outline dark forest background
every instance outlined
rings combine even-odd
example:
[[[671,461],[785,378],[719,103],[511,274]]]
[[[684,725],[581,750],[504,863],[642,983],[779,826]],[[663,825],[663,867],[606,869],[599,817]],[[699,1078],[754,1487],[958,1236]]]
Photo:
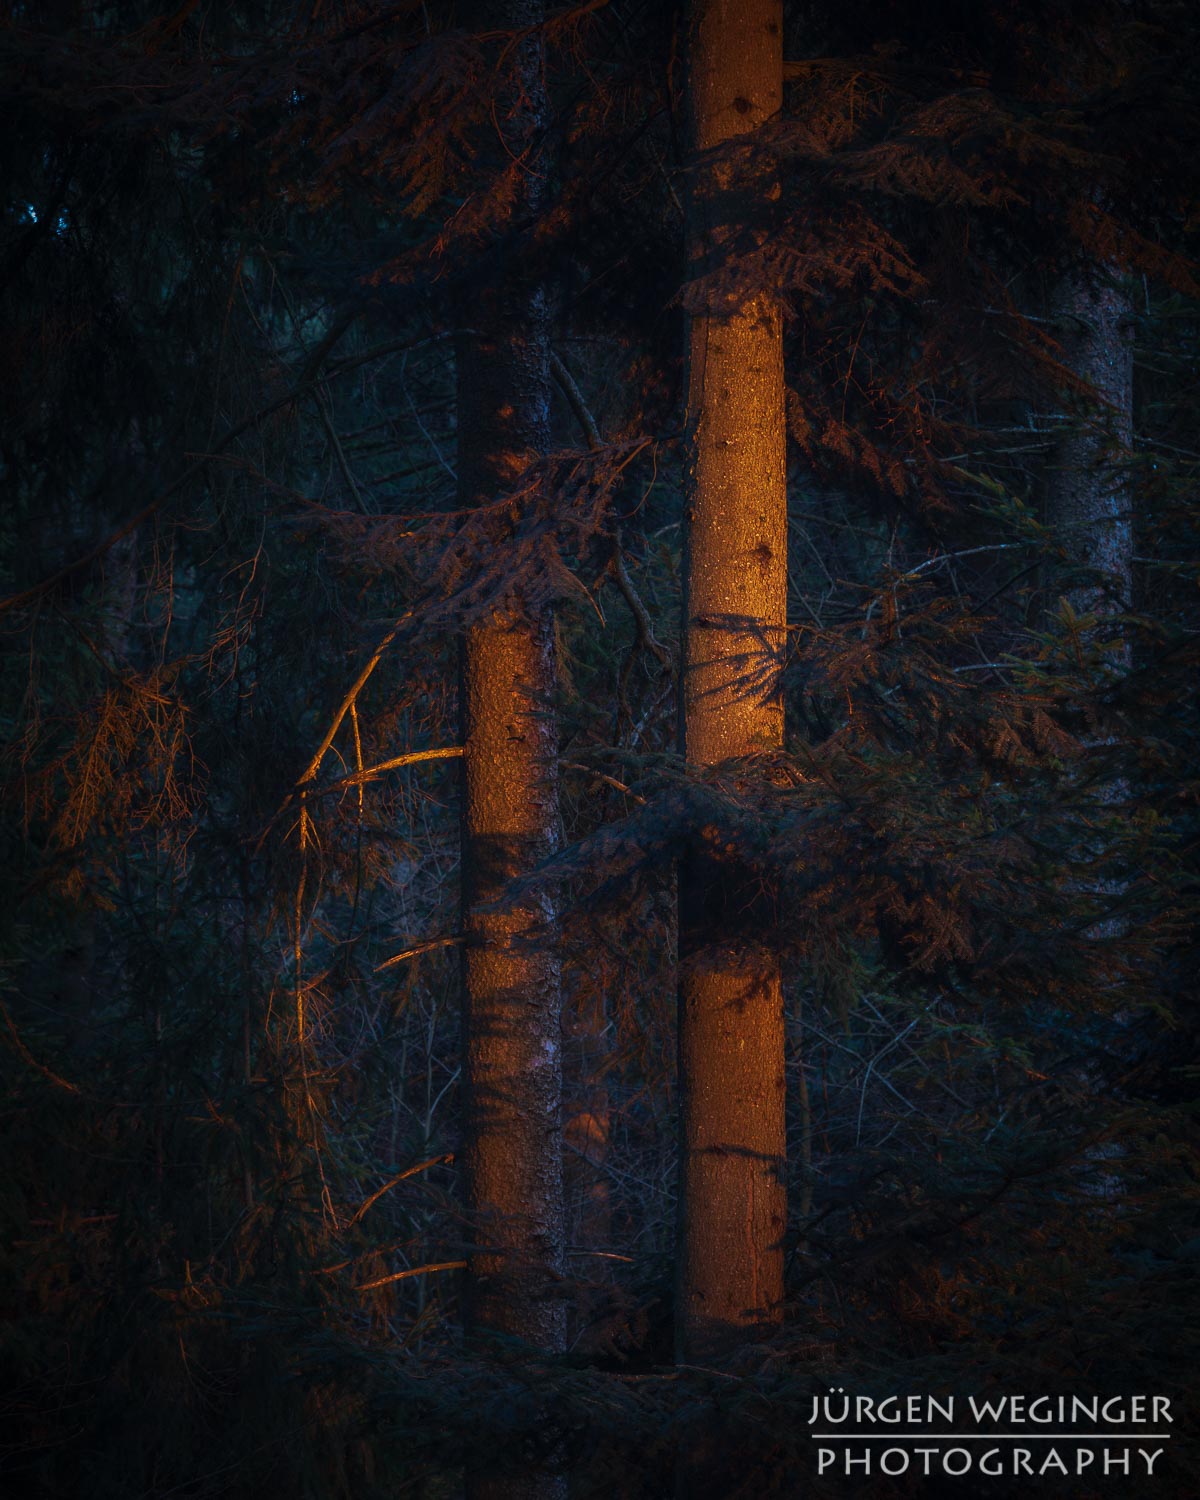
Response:
[[[574,1496],[671,1494],[680,1453],[710,1445],[709,1494],[817,1494],[807,1415],[824,1392],[1162,1392],[1177,1406],[1160,1494],[1200,1493],[1187,1399],[1197,1356],[1197,733],[1200,278],[1196,266],[1200,14],[1184,2],[802,5],[785,9],[784,112],[745,140],[773,176],[713,279],[731,299],[768,286],[784,303],[790,558],[784,747],[751,779],[684,765],[677,732],[686,449],[684,331],[700,291],[684,249],[691,154],[682,122],[686,23],[671,3],[590,0],[515,26],[513,5],[48,2],[0,7],[0,715],[3,723],[0,885],[0,1308],[0,1482],[13,1497],[453,1496],[470,1473],[567,1466]],[[554,609],[559,845],[519,892],[553,892],[562,970],[566,1353],[463,1338],[461,1294],[471,1231],[460,1194],[459,637],[515,591]],[[764,940],[785,957],[789,1202],[782,1320],[717,1366],[674,1362],[676,863],[695,837],[776,894]],[[461,504],[455,363],[490,298],[519,275],[546,287],[553,371],[549,450],[488,503]],[[506,148],[533,43],[548,105],[521,153]],[[1094,544],[1097,495],[1130,527],[1129,564],[1106,567]],[[870,1481],[854,1493],[943,1493]],[[1103,374],[1131,356],[1125,396]]]

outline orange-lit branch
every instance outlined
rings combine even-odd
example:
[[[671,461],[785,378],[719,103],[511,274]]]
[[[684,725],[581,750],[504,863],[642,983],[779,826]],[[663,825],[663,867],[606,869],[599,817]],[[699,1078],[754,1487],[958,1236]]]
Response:
[[[378,664],[408,618],[407,614],[400,618],[385,636],[362,669],[346,695],[322,741],[305,771],[298,780],[297,786],[302,787],[315,778],[322,762],[332,743],[343,720]]]
[[[386,772],[412,764],[443,759],[458,758],[462,756],[462,747],[452,746],[412,752],[393,758],[340,779],[316,790],[305,790],[305,796],[309,799],[369,783]]]
[[[418,956],[424,953],[455,945],[463,941],[463,936],[459,934],[433,939],[420,943],[393,956],[377,967],[375,972],[381,972],[407,959]]]
[[[450,1163],[454,1161],[454,1153],[443,1153],[427,1159],[403,1171],[392,1178],[362,1203],[349,1221],[347,1227],[351,1227],[360,1220],[367,1211],[383,1196],[401,1182],[435,1165]]]
[[[354,1289],[360,1292],[377,1288],[381,1286],[423,1274],[465,1268],[467,1263],[464,1259],[429,1264],[390,1274],[381,1278],[359,1285]]]

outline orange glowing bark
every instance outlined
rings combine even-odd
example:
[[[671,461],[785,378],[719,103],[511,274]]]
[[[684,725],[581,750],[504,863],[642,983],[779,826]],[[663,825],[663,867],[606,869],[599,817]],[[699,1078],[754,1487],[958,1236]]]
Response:
[[[553,713],[556,662],[550,609],[528,603],[516,581],[510,594],[463,632],[460,693],[463,728],[462,888],[463,1137],[459,1159],[470,1237],[463,1318],[468,1339],[510,1334],[551,1353],[564,1348],[566,1321],[560,1286],[564,1253],[561,1118],[561,992],[549,898],[502,899],[513,881],[528,874],[553,848],[557,830],[557,747]],[[548,444],[550,374],[546,291],[515,266],[504,283],[486,294],[471,318],[477,332],[461,337],[457,348],[458,492],[463,507],[477,506],[512,488]],[[544,105],[537,0],[511,0],[505,5],[481,7],[481,19],[516,34],[518,80],[498,116],[507,160],[530,151],[543,125]],[[563,1474],[536,1465],[521,1473],[470,1473],[467,1490],[474,1500],[531,1495],[548,1500],[565,1493]],[[541,172],[530,164],[511,210],[514,227],[536,211]]]
[[[682,1358],[709,1357],[781,1317],[785,1221],[784,1027],[780,964],[741,920],[759,897],[710,855],[696,850],[681,870],[679,1055],[681,1116],[677,1347]],[[689,322],[688,451],[682,749],[692,766],[707,767],[779,748],[784,725],[778,674],[786,624],[786,483],[781,311],[777,296],[762,289],[734,297],[713,291]],[[689,18],[688,99],[692,149],[704,154],[760,126],[780,110],[782,90],[782,8],[780,0],[694,0]],[[717,156],[699,156],[688,200],[688,238],[693,275],[714,271],[774,189],[770,175]]]
[[[460,1155],[465,1202],[474,1237],[467,1283],[467,1329],[511,1334],[551,1351],[563,1348],[566,1316],[556,1283],[563,1270],[560,995],[558,964],[545,933],[553,913],[542,899],[492,909],[510,881],[528,873],[551,849],[557,820],[554,729],[548,710],[555,677],[551,619],[512,608],[467,631],[462,653],[465,791],[462,843],[464,947],[464,1140]]]

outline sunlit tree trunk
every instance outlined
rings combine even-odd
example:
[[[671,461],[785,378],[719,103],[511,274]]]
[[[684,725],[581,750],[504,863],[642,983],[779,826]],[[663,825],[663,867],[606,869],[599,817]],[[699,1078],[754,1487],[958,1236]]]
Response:
[[[510,881],[530,872],[551,849],[556,822],[555,737],[549,706],[554,684],[552,621],[515,606],[468,630],[462,649],[465,791],[462,841],[464,1045],[464,1137],[460,1157],[467,1208],[475,1234],[467,1286],[467,1328],[514,1335],[550,1351],[563,1347],[564,1314],[556,1279],[562,1272],[563,1222],[561,1159],[561,1051],[558,965],[546,931],[552,915],[543,899],[491,907]]]
[[[546,897],[496,904],[511,881],[529,873],[553,848],[557,832],[557,747],[553,713],[556,662],[550,610],[529,605],[516,585],[511,595],[465,631],[461,651],[464,789],[462,821],[463,995],[463,1136],[459,1162],[472,1241],[468,1254],[464,1315],[468,1340],[509,1334],[550,1352],[564,1349],[566,1320],[560,1285],[564,1254],[561,1117],[561,1014],[559,966],[551,942],[552,914]],[[504,284],[472,312],[476,333],[462,338],[457,349],[458,493],[463,507],[476,506],[514,487],[527,467],[548,445],[549,395],[548,317],[545,290],[513,268]],[[505,150],[517,158],[529,150],[544,121],[540,39],[534,34],[519,42],[518,81],[497,115]],[[468,1475],[468,1493],[475,1500],[528,1495],[550,1500],[565,1492],[565,1478],[550,1468]],[[520,33],[540,20],[541,4],[488,5],[480,22]],[[514,224],[535,211],[540,172],[530,161],[513,214]]]
[[[745,919],[763,898],[706,851],[703,829],[681,872],[679,1060],[681,1108],[679,1245],[676,1332],[680,1358],[707,1358],[780,1319],[785,1219],[785,1036],[779,962]],[[778,674],[786,623],[786,482],[781,310],[777,297],[762,289],[732,297],[714,291],[689,319],[685,625],[682,688],[682,750],[691,765],[702,768],[774,750],[782,744],[783,711]],[[780,110],[782,91],[782,8],[780,0],[692,0],[688,30],[688,113],[695,164],[688,205],[689,258],[693,277],[715,270],[737,242],[741,249],[775,190],[771,174],[704,154],[761,125]]]

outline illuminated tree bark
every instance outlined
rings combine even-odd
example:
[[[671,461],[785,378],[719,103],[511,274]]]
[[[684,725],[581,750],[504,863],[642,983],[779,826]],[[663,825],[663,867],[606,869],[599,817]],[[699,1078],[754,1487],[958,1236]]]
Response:
[[[553,715],[555,672],[553,621],[548,609],[529,606],[516,584],[508,597],[465,631],[461,652],[464,789],[462,832],[463,1138],[459,1161],[471,1235],[464,1305],[466,1336],[512,1335],[550,1352],[564,1349],[566,1323],[560,1285],[564,1252],[561,1119],[561,1011],[559,966],[548,937],[553,915],[547,897],[501,902],[509,883],[530,872],[553,848],[557,830],[557,746]],[[457,349],[458,493],[463,507],[477,506],[512,488],[548,443],[549,353],[546,290],[515,270],[500,289],[488,294],[472,318],[478,332],[462,338]],[[499,116],[506,151],[517,159],[530,149],[543,122],[544,102],[539,38],[527,34],[518,43],[518,81]],[[565,1477],[536,1466],[521,1474],[470,1474],[467,1492],[475,1499],[565,1495]],[[539,21],[541,4],[514,0],[487,8],[486,23],[521,33]],[[511,207],[514,225],[535,210],[540,173],[532,168],[522,171],[520,200]]]
[[[677,1349],[682,1358],[709,1357],[781,1317],[785,1218],[784,1025],[779,960],[753,936],[753,909],[763,898],[703,848],[703,834],[681,870],[679,1055],[681,1112]],[[735,296],[712,290],[690,320],[688,352],[688,454],[682,749],[690,765],[703,768],[773,750],[782,744],[783,711],[778,674],[786,623],[786,482],[781,310],[776,295],[761,289]],[[747,233],[774,191],[771,176],[709,152],[763,124],[780,110],[782,89],[782,8],[780,0],[692,0],[688,37],[690,146],[700,155],[688,199],[688,240],[693,277],[714,271]]]
[[[460,1156],[466,1205],[475,1240],[468,1262],[466,1327],[513,1335],[551,1351],[564,1347],[564,1308],[554,1282],[563,1270],[560,990],[557,959],[547,945],[548,902],[529,900],[492,909],[510,881],[530,872],[551,849],[556,822],[555,737],[547,706],[554,684],[552,621],[515,606],[468,630],[462,650],[465,792],[462,841],[464,947],[464,1137]]]

